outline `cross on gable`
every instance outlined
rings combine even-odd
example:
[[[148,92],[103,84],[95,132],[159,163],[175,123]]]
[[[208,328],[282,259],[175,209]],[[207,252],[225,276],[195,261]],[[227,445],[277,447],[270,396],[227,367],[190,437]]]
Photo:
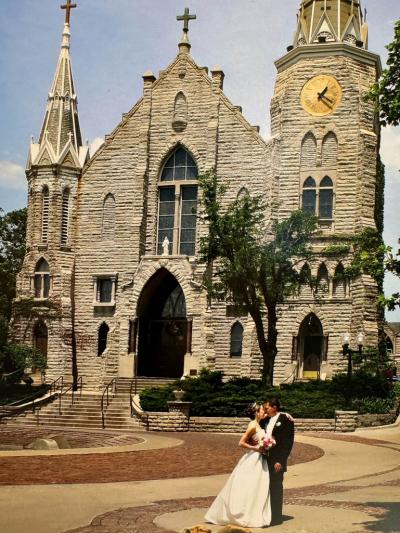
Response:
[[[69,24],[70,22],[70,10],[77,7],[77,4],[71,4],[71,0],[66,0],[66,4],[60,6],[61,8],[66,10],[66,16],[65,23]]]
[[[189,12],[189,8],[185,8],[184,13],[185,14],[176,17],[177,20],[180,21],[184,20],[184,25],[183,30],[186,34],[189,30],[189,22],[190,20],[194,20],[197,18],[195,14],[190,14]]]

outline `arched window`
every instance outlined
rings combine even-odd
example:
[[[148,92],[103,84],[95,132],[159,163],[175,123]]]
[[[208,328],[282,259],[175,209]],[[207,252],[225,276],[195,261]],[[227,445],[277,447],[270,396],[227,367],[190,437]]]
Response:
[[[312,177],[308,177],[305,181],[303,185],[302,202],[302,207],[305,212],[315,215],[316,213],[317,193],[316,182]]]
[[[70,195],[70,191],[67,187],[63,192],[62,199],[62,205],[61,228],[61,244],[66,245],[68,241],[69,225],[69,213]]]
[[[110,192],[105,198],[103,203],[102,224],[102,240],[113,240],[115,235],[115,198]]]
[[[394,348],[393,343],[391,339],[387,334],[385,338],[386,351],[388,355],[392,355],[394,352]]]
[[[186,128],[187,122],[187,103],[185,95],[181,92],[179,92],[175,99],[174,105],[174,109],[173,126],[176,131],[182,131]]]
[[[235,322],[231,328],[230,343],[230,357],[242,357],[242,352],[243,335],[244,329],[240,322]]]
[[[300,296],[303,298],[311,298],[312,296],[312,289],[310,284],[312,275],[311,274],[311,270],[308,264],[306,263],[305,263],[302,268],[300,272]]]
[[[42,243],[48,243],[49,223],[49,190],[47,186],[44,186],[42,190]]]
[[[329,276],[328,271],[326,266],[323,262],[318,269],[317,280],[317,291],[322,294],[327,293],[329,284]]]
[[[183,148],[179,146],[169,158],[163,168],[159,188],[159,206],[158,221],[157,254],[165,253],[166,245],[163,249],[163,243],[168,239],[168,253],[190,255],[195,255],[197,208],[197,185],[198,169],[191,155]]]
[[[315,137],[311,132],[308,132],[303,139],[301,147],[301,166],[303,169],[314,168],[316,167],[317,159],[317,145]]]
[[[336,168],[337,164],[338,148],[338,144],[336,135],[332,132],[330,132],[323,138],[322,149],[322,166],[328,168]]]
[[[346,286],[345,271],[343,264],[339,263],[335,270],[333,282],[333,293],[336,298],[343,298],[346,296],[346,292],[345,288]]]
[[[35,269],[34,278],[34,288],[35,298],[42,299],[49,297],[50,287],[50,273],[49,266],[47,262],[44,258],[41,258],[36,265]]]
[[[98,356],[100,356],[103,354],[107,347],[107,340],[109,331],[109,327],[104,321],[100,326],[98,332]]]
[[[249,196],[249,192],[247,188],[246,187],[242,187],[239,191],[237,195],[237,199],[239,200],[247,196]]]
[[[325,176],[320,183],[319,192],[319,220],[327,220],[329,221],[333,219],[333,184],[332,180],[329,176]]]

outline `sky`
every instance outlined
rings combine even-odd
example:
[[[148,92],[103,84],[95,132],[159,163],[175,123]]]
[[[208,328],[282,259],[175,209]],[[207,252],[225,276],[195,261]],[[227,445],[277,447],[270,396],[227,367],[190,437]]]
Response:
[[[79,7],[71,12],[71,49],[73,73],[78,97],[80,122],[83,138],[88,140],[93,151],[99,146],[105,134],[110,133],[142,94],[142,74],[151,69],[156,76],[174,59],[182,32],[182,23],[176,21],[176,15],[181,15],[187,5],[198,16],[190,25],[191,54],[199,66],[221,66],[225,73],[224,91],[234,105],[242,105],[244,116],[253,124],[261,126],[261,135],[269,138],[269,107],[276,75],[274,61],[285,54],[287,46],[292,43],[299,0],[187,0],[75,0]],[[31,136],[38,137],[44,116],[47,96],[54,74],[59,53],[65,12],[60,9],[61,0],[0,0],[0,205],[6,212],[26,206],[26,183],[24,170]],[[397,250],[400,233],[400,128],[383,128],[381,153],[386,166],[385,241]],[[393,39],[394,22],[400,15],[400,0],[361,0],[366,9],[370,32],[369,49],[381,55],[384,65],[387,57],[385,45]],[[388,293],[400,290],[398,278],[387,277],[384,288]],[[386,315],[389,321],[400,321],[400,310]]]

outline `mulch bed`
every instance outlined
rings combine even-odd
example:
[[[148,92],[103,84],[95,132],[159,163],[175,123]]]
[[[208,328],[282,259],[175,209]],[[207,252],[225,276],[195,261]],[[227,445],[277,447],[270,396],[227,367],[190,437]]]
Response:
[[[154,450],[141,450],[129,452],[75,455],[16,457],[0,457],[0,485],[66,484],[71,483],[95,483],[149,480],[214,475],[229,473],[243,454],[243,450],[238,448],[238,435],[186,433],[163,433],[163,435],[177,438],[185,442],[177,447]],[[323,450],[313,445],[296,443],[289,461],[289,465],[312,461],[324,455]]]

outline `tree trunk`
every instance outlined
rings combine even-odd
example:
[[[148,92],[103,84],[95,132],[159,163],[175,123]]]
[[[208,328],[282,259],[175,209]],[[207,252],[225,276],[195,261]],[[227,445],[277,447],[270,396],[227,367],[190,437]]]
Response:
[[[271,311],[268,312],[268,339],[265,335],[264,326],[261,313],[259,309],[249,309],[250,314],[255,324],[257,337],[259,348],[263,358],[263,362],[262,379],[266,386],[272,386],[273,382],[273,374],[276,351],[276,345],[277,335],[276,324],[277,320],[276,313],[276,308],[272,307]]]

